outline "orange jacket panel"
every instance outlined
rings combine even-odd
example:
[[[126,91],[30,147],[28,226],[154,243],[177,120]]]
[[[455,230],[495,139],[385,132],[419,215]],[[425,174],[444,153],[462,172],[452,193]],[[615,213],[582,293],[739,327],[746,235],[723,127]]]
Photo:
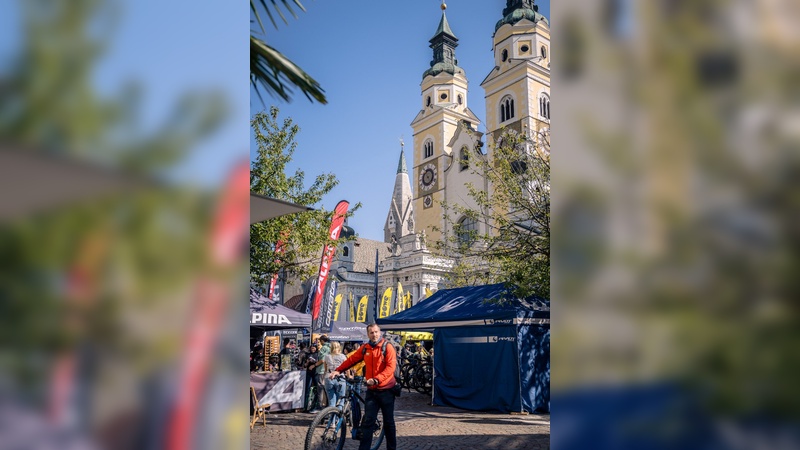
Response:
[[[386,358],[383,357],[382,347],[384,339],[383,339],[373,348],[369,343],[365,343],[345,360],[335,371],[340,372],[345,371],[355,364],[363,360],[366,370],[365,379],[369,379],[376,378],[379,382],[377,385],[369,386],[368,389],[377,389],[382,390],[392,388],[396,383],[394,375],[396,364],[396,351],[394,347],[391,343],[387,343],[386,348]],[[366,353],[363,352],[366,347]]]

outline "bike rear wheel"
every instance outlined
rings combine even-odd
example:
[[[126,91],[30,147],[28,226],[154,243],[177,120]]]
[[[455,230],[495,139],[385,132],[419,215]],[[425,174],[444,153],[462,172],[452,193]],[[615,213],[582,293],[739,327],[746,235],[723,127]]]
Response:
[[[336,407],[332,406],[324,409],[316,416],[309,427],[305,442],[304,450],[340,450],[344,447],[344,443],[346,438],[347,426],[343,413]]]
[[[430,394],[433,386],[433,366],[430,362],[424,364],[415,371],[414,376],[414,389],[423,394]]]

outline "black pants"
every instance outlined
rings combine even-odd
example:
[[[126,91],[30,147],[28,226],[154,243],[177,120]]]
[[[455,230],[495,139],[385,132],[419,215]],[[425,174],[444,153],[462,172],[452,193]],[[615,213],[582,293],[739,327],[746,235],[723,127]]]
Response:
[[[394,417],[394,411],[395,397],[391,390],[368,390],[365,399],[365,414],[362,424],[363,436],[360,442],[359,450],[369,450],[372,444],[372,434],[377,417],[378,409],[380,409],[382,413],[387,450],[396,450],[397,446],[396,427]]]

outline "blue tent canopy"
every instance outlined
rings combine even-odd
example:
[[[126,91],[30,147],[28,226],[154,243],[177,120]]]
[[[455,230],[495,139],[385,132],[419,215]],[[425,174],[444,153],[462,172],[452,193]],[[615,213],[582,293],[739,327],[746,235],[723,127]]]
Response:
[[[537,297],[517,298],[504,283],[440,290],[411,308],[388,317],[376,320],[383,330],[397,330],[432,329],[440,327],[523,324],[532,325],[549,325],[549,302]]]
[[[376,321],[385,330],[434,330],[434,378],[433,403],[471,410],[487,410],[510,412],[549,410],[549,345],[550,341],[549,318],[549,302],[538,297],[517,298],[504,283],[445,290],[441,290],[407,310]]]

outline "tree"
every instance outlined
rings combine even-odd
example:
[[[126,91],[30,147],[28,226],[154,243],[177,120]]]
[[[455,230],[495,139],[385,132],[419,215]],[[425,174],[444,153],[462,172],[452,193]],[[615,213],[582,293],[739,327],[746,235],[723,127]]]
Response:
[[[308,278],[317,268],[323,246],[330,242],[327,235],[333,212],[320,208],[313,211],[287,215],[251,225],[250,240],[250,275],[252,283],[263,284],[273,274],[283,272],[286,277]],[[291,160],[296,147],[295,137],[300,129],[289,117],[278,123],[279,109],[273,105],[268,113],[257,113],[251,122],[259,153],[251,166],[251,192],[303,205],[315,205],[339,183],[334,174],[322,174],[317,176],[309,189],[304,187],[305,173],[299,169],[291,176],[286,175],[286,166]],[[350,209],[349,216],[360,207],[360,202]],[[283,250],[279,252],[275,249],[279,241],[283,243]]]
[[[311,101],[316,101],[322,104],[327,103],[324,91],[316,80],[274,48],[268,45],[254,33],[260,33],[251,29],[250,42],[250,63],[251,83],[260,97],[259,86],[263,87],[267,92],[287,102],[291,100],[292,86],[297,88]],[[277,25],[273,15],[278,14],[284,23],[288,23],[285,16],[277,5],[277,0],[250,0],[251,11],[261,33],[265,35],[264,27],[259,13],[258,4],[267,15],[276,29]],[[297,17],[288,0],[281,0],[288,11],[293,17]],[[305,9],[299,0],[293,0],[296,6],[304,12]]]
[[[155,332],[129,334],[130,324],[149,323],[147,319],[176,312],[175,300],[206,266],[209,193],[180,189],[171,184],[152,184],[144,190],[114,194],[100,191],[77,202],[0,224],[0,317],[0,350],[4,355],[0,367],[11,387],[33,400],[53,378],[60,361],[76,361],[59,375],[59,384],[81,383],[71,401],[77,422],[94,422],[91,397],[105,393],[120,395],[120,387],[91,381],[112,378],[120,372],[134,378],[179,349],[180,338],[161,327]],[[135,174],[137,179],[151,179],[188,155],[199,141],[219,127],[227,105],[222,96],[187,92],[173,108],[170,117],[152,132],[142,129],[135,88],[116,96],[100,94],[92,80],[97,63],[105,54],[111,37],[100,33],[113,29],[116,10],[107,1],[77,0],[67,3],[20,2],[23,36],[0,82],[0,151],[25,151],[53,162],[108,168],[124,176]],[[44,185],[59,189],[40,173],[27,174]]]
[[[452,230],[438,245],[439,249],[455,257],[455,264],[447,280],[452,286],[462,286],[506,281],[516,286],[516,293],[521,296],[536,295],[549,299],[550,277],[550,155],[549,132],[535,132],[533,138],[505,129],[488,157],[469,155],[470,166],[488,181],[489,191],[469,184],[468,191],[476,206],[472,208],[460,205],[443,204],[445,227]],[[476,223],[486,225],[482,232]]]

